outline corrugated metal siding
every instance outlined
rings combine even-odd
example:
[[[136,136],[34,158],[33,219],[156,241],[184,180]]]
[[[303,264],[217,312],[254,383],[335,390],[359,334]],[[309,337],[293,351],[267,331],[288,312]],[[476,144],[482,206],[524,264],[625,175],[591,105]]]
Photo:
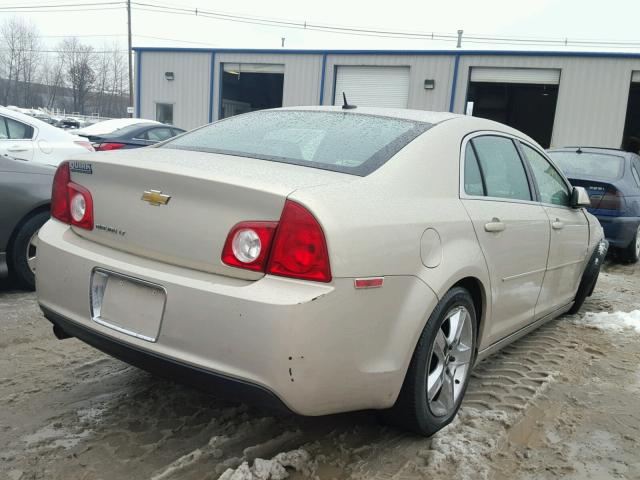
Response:
[[[573,57],[551,57],[474,55],[461,57],[457,85],[454,112],[464,113],[470,68],[474,66],[537,68],[556,68],[561,70],[560,83],[551,146],[580,145],[619,147],[622,140],[631,75],[631,70],[640,70],[640,59]]]
[[[219,111],[220,73],[220,64],[225,62],[244,63],[284,64],[283,106],[294,106],[315,105],[319,104],[319,96],[322,60],[322,55],[312,54],[265,54],[221,53],[216,55],[216,61],[214,73],[214,100],[213,105],[214,119],[218,119]]]
[[[454,56],[440,55],[341,55],[327,54],[324,93],[324,104],[331,105],[334,97],[335,79],[335,67],[343,65],[378,66],[408,66],[410,70],[408,108],[439,111],[448,111],[449,97],[452,79]],[[435,88],[431,90],[424,89],[424,79],[435,79]]]
[[[206,123],[208,119],[209,77],[211,53],[177,52],[143,52],[141,65],[140,94],[140,117],[150,119],[155,119],[156,111],[155,103],[170,103],[174,105],[173,117],[175,126],[186,129],[191,129]],[[165,72],[174,72],[174,81],[165,80]]]

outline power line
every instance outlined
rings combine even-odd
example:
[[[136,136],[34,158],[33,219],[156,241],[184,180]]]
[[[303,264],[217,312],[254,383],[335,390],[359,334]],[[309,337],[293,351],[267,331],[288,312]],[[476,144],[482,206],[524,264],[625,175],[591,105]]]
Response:
[[[122,5],[126,2],[120,1],[111,1],[107,2],[78,3],[51,4],[37,5],[22,5],[0,6],[0,11],[8,9],[17,10],[24,10],[39,9],[43,8],[52,9],[74,7],[72,8],[85,7],[94,7],[99,6],[118,5]]]
[[[203,17],[232,22],[274,27],[307,30],[329,33],[386,38],[448,41],[457,39],[457,34],[399,31],[373,28],[351,27],[278,19],[227,13],[196,8],[186,8],[168,4],[161,5],[132,1],[137,10]],[[534,46],[538,45],[555,46],[594,46],[617,48],[640,48],[640,41],[590,40],[559,38],[504,37],[485,35],[466,35],[463,41],[477,44]]]

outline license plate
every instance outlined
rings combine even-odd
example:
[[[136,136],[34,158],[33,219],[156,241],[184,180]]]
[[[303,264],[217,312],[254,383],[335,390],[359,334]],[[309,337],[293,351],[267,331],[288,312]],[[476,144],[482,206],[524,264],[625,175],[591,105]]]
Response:
[[[155,342],[158,336],[166,302],[166,293],[163,287],[146,281],[113,272],[100,269],[95,269],[92,274],[91,283],[91,300],[92,320],[109,328],[146,341]]]

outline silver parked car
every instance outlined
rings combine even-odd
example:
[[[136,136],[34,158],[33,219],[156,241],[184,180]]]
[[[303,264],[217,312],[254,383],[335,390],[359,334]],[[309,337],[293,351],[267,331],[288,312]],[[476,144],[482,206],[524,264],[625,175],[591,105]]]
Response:
[[[607,245],[599,222],[584,209],[590,203],[583,188],[573,187],[533,140],[516,130],[488,120],[445,113],[374,108],[302,107],[254,112],[225,119],[150,148],[101,156],[79,156],[59,167],[54,180],[52,218],[41,230],[37,282],[40,306],[60,339],[72,335],[123,360],[234,398],[278,406],[309,416],[363,409],[387,410],[387,417],[396,424],[429,436],[450,422],[460,406],[474,363],[563,312],[576,311],[593,289]]]
[[[49,218],[51,191],[55,167],[48,166],[0,155],[0,261],[5,260],[11,275],[23,286],[29,288],[34,288],[35,284],[34,274],[37,243],[37,233],[39,229]]]

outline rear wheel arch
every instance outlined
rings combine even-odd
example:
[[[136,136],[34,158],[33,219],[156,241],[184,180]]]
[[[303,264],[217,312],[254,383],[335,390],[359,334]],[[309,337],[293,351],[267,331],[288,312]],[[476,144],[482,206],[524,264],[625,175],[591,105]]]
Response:
[[[486,290],[482,282],[478,277],[468,276],[459,280],[446,290],[448,291],[456,287],[461,287],[468,291],[473,300],[476,316],[476,329],[477,335],[476,350],[480,343],[480,339],[482,338],[483,328],[485,324],[487,308],[486,308],[488,300]]]
[[[10,254],[16,237],[18,233],[23,226],[28,220],[34,216],[44,212],[50,212],[51,206],[49,202],[47,202],[36,207],[31,210],[24,215],[15,226],[9,238],[7,245],[7,253]]]

